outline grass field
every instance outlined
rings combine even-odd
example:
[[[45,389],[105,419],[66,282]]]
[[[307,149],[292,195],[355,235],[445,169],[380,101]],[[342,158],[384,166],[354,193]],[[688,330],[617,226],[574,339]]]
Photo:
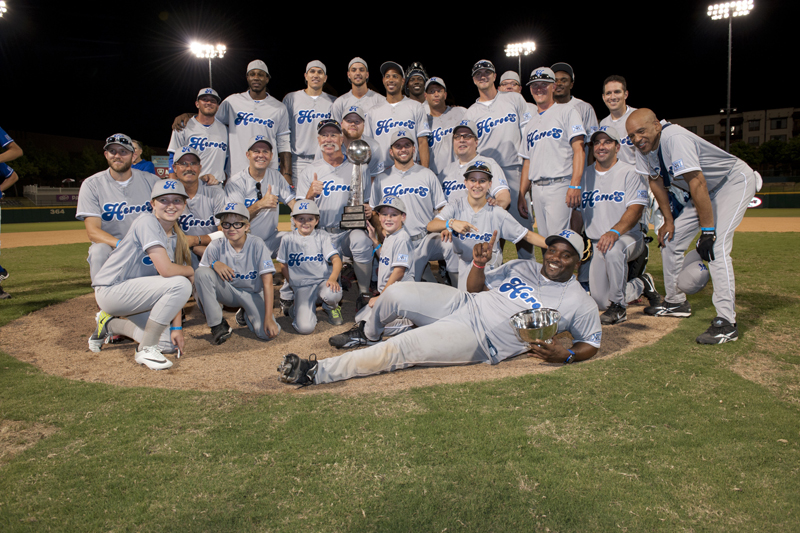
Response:
[[[566,367],[555,372],[483,383],[419,388],[400,393],[347,397],[331,394],[309,396],[291,388],[279,395],[183,392],[89,384],[51,376],[0,353],[0,442],[3,451],[23,450],[0,458],[0,530],[5,531],[476,531],[800,531],[800,356],[794,343],[800,320],[800,278],[796,270],[797,246],[786,246],[785,235],[738,234],[734,248],[741,340],[721,347],[698,346],[693,340],[714,316],[709,288],[690,298],[695,314],[654,345],[597,362]],[[89,291],[84,244],[3,250],[3,262],[13,273],[4,286],[15,298],[0,302],[0,325],[33,310]],[[661,285],[659,254],[653,249],[650,270]]]

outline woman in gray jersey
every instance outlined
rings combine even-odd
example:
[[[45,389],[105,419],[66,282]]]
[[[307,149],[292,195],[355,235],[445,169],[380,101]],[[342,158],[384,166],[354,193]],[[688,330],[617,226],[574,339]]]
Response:
[[[93,283],[97,302],[102,310],[97,316],[98,324],[88,341],[90,351],[98,352],[113,334],[132,338],[139,343],[135,353],[135,361],[155,370],[170,368],[174,364],[161,353],[178,351],[178,356],[185,346],[181,323],[181,311],[191,295],[194,271],[191,266],[190,254],[185,237],[178,224],[178,220],[185,206],[187,195],[182,184],[175,180],[162,180],[153,185],[151,197],[154,212],[144,214],[135,220],[130,229],[98,273]]]

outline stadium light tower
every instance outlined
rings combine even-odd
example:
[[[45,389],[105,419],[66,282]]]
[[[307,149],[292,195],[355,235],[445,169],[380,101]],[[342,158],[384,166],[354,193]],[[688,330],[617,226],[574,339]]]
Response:
[[[0,0],[0,18],[2,18],[4,14],[8,11],[6,2]]]
[[[519,63],[519,72],[520,80],[523,80],[521,64],[521,57],[524,55],[528,55],[535,51],[535,43],[532,41],[521,43],[515,43],[506,45],[505,52],[508,57],[518,57]]]
[[[726,151],[730,152],[730,144],[731,128],[730,124],[731,104],[731,80],[732,58],[732,21],[734,17],[743,17],[750,13],[754,7],[754,0],[739,0],[741,1],[730,2],[719,4],[709,5],[707,15],[713,20],[728,19],[728,68],[727,91],[726,120]]]
[[[225,57],[226,50],[226,46],[222,44],[218,44],[215,46],[210,44],[206,44],[195,42],[190,43],[190,51],[198,58],[207,58],[209,66],[209,87],[213,87],[212,82],[212,59]]]

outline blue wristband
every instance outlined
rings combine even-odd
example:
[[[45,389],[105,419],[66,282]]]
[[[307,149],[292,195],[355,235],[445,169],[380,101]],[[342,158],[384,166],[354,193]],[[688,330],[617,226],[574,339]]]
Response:
[[[446,222],[446,228],[449,232],[450,229],[449,224],[449,219],[447,219]]]
[[[570,354],[570,356],[565,360],[563,364],[566,365],[572,363],[575,356],[575,352],[570,349],[567,349],[567,350]]]
[[[213,261],[210,266],[213,270],[214,268],[214,266],[217,261]]]
[[[578,185],[580,186],[569,185],[568,189],[582,190],[582,186]]]
[[[116,242],[115,247],[116,248],[118,247],[120,242],[121,242],[121,239],[120,239]]]
[[[619,237],[621,236],[619,232],[615,229],[612,228],[608,231],[614,232]]]
[[[715,231],[715,227],[701,227],[700,229],[703,231]]]
[[[182,326],[177,326],[179,327],[170,327],[170,331],[182,330],[183,329]]]
[[[373,254],[377,254],[378,250],[381,248],[382,244],[379,244],[378,246],[373,249]]]

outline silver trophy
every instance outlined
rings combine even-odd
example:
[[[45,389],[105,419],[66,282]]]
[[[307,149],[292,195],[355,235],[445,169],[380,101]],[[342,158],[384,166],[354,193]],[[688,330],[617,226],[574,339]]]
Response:
[[[349,159],[353,164],[353,172],[351,182],[351,193],[348,203],[344,208],[340,225],[340,229],[359,229],[366,230],[367,223],[363,198],[362,165],[368,164],[371,159],[371,150],[367,142],[359,139],[351,142],[347,149],[347,155]]]
[[[530,344],[537,340],[541,340],[547,343],[552,343],[552,337],[558,332],[558,323],[561,317],[560,313],[556,309],[540,308],[522,311],[512,316],[510,320],[510,324],[515,331],[516,335],[520,341]]]

